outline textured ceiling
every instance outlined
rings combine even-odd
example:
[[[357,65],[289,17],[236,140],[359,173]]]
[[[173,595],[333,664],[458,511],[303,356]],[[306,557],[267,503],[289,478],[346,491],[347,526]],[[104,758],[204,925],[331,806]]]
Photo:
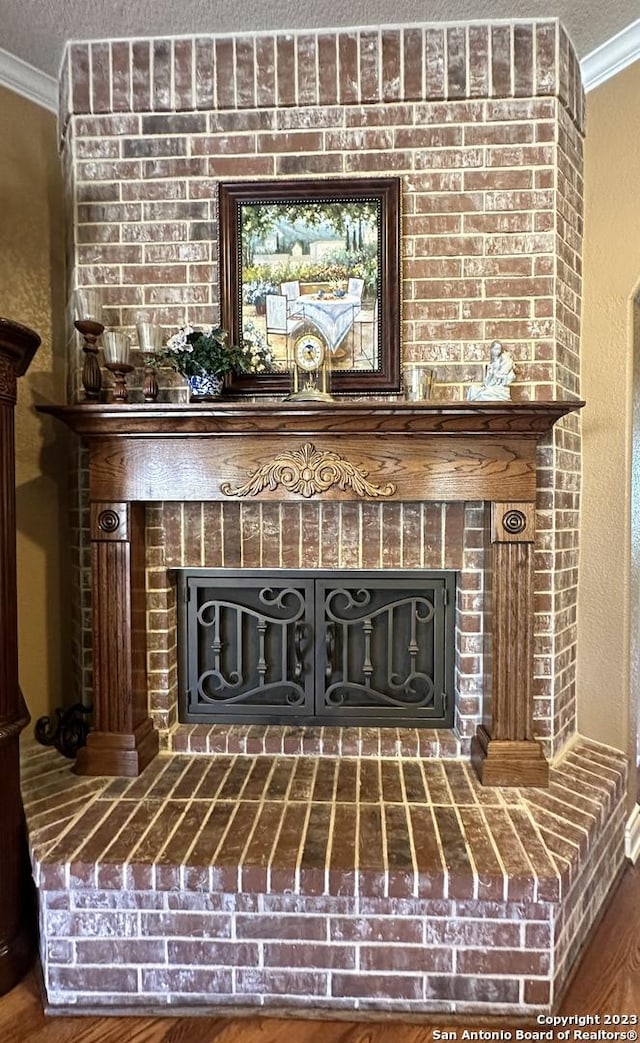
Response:
[[[353,0],[339,4],[334,0],[140,0],[0,0],[0,47],[50,75],[57,76],[65,42],[70,39],[101,39],[136,36],[186,35],[196,33],[225,33],[274,29],[311,29],[324,27],[363,26],[506,18],[519,19],[558,17],[566,27],[581,59],[639,17],[637,0],[490,0],[405,0],[397,7],[385,0]]]

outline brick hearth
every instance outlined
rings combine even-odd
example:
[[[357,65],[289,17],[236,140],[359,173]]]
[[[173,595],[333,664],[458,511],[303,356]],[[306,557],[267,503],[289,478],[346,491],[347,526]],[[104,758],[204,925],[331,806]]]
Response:
[[[386,1011],[527,1014],[550,1010],[597,910],[622,865],[626,764],[622,754],[581,739],[552,768],[550,790],[482,789],[467,765],[460,761],[391,756],[324,756],[233,753],[208,756],[161,755],[136,779],[78,778],[55,752],[27,746],[22,770],[34,873],[41,900],[42,957],[48,1000],[52,1008],[239,1005],[248,1007]],[[289,729],[282,729],[281,745],[286,750]]]

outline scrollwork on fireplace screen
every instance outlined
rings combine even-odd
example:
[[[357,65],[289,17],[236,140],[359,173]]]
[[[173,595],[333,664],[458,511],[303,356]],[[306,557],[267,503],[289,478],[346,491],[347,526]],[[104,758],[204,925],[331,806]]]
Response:
[[[434,603],[426,597],[396,597],[389,603],[374,610],[372,592],[363,588],[354,591],[339,587],[328,592],[325,599],[325,628],[328,634],[326,676],[328,683],[324,693],[326,708],[353,706],[361,704],[408,708],[433,706],[436,698],[433,674],[418,668],[419,660],[424,660],[436,611]],[[374,651],[376,632],[386,643],[386,654]],[[405,642],[394,640],[401,620],[406,626]],[[398,661],[399,670],[393,669]],[[377,687],[373,677],[377,674]]]
[[[292,723],[451,726],[453,718],[453,655],[455,574],[448,572],[367,573],[359,570],[340,573],[311,569],[289,575],[289,570],[198,570],[178,570],[181,593],[180,633],[181,717],[183,721]]]
[[[277,590],[267,587],[256,591],[260,609],[244,605],[237,600],[209,599],[197,608],[196,618],[210,651],[211,665],[197,677],[197,696],[199,701],[213,705],[247,704],[272,699],[275,704],[278,693],[288,707],[301,707],[306,699],[304,685],[299,683],[303,670],[300,654],[301,641],[305,635],[305,600],[302,592],[290,586]],[[288,646],[291,642],[295,659],[291,665]]]

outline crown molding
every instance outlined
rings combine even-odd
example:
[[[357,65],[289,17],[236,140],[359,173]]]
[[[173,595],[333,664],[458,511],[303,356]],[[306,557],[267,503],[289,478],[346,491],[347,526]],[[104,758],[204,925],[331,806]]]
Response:
[[[581,71],[585,91],[590,91],[621,71],[640,57],[640,19],[638,19],[586,56],[581,63]]]
[[[58,84],[54,78],[44,73],[10,53],[0,48],[0,85],[55,113],[58,109]]]

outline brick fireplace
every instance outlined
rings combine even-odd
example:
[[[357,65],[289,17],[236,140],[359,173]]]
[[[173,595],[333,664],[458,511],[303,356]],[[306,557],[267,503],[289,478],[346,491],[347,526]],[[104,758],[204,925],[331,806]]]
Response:
[[[61,85],[63,153],[73,220],[68,247],[73,283],[100,286],[106,301],[105,323],[133,330],[139,310],[152,308],[163,325],[219,320],[218,183],[223,180],[392,173],[402,180],[401,288],[403,360],[433,362],[440,401],[462,399],[466,382],[479,378],[491,338],[501,338],[517,360],[516,399],[558,399],[578,393],[583,99],[575,56],[563,28],[552,20],[516,24],[414,27],[329,33],[72,44],[68,52]],[[535,697],[536,731],[553,754],[575,730],[574,656],[580,437],[577,416],[568,416],[539,451]],[[396,540],[384,537],[399,526],[397,508],[370,504],[351,532],[351,509],[307,504],[298,523],[309,534],[307,560],[291,564],[316,566],[320,517],[324,535],[341,527],[340,555],[345,564],[363,554],[376,556],[371,543],[359,551],[360,532],[381,525],[376,565],[397,562]],[[223,511],[208,552],[213,564],[251,560],[258,543],[264,560],[280,554],[278,541],[268,548],[275,507],[262,505],[263,536],[256,538],[256,516],[249,504]],[[76,648],[80,684],[88,699],[91,687],[91,643],[86,624],[90,593],[87,571],[79,570]],[[78,345],[74,334],[70,344],[71,400],[81,400]],[[88,519],[79,493],[78,544],[86,547]],[[162,394],[173,400],[182,393],[174,386]],[[188,540],[194,511],[188,510],[185,523]],[[438,542],[427,537],[427,558]],[[402,524],[416,525],[409,509]],[[336,541],[319,539],[324,550]]]
[[[192,414],[177,384],[164,388],[158,407],[83,406],[77,343],[70,336],[70,406],[62,415],[89,445],[77,457],[77,611],[75,643],[79,689],[103,708],[105,647],[90,630],[97,613],[108,620],[109,600],[90,588],[89,543],[106,576],[137,532],[135,629],[146,631],[145,688],[129,725],[113,713],[83,763],[111,771],[114,745],[100,735],[129,734],[135,779],[75,778],[47,753],[31,753],[25,768],[27,811],[41,904],[42,950],[49,1001],[54,1007],[184,1005],[410,1012],[530,1014],[551,1008],[622,861],[625,767],[618,753],[576,737],[575,668],[580,442],[578,413],[583,100],[576,57],[562,26],[549,21],[72,44],[61,82],[61,129],[71,210],[69,265],[74,283],[102,287],[108,325],[134,330],[137,312],[152,308],[165,327],[219,320],[218,185],[222,180],[395,174],[402,183],[402,348],[404,362],[429,361],[436,370],[436,401],[415,416],[393,397],[353,406],[412,441],[411,422],[446,456],[446,434],[475,414],[460,407],[465,384],[480,377],[490,341],[499,337],[514,355],[518,379],[497,434],[485,409],[485,443],[508,445],[492,483],[432,495],[426,465],[388,503],[357,496],[224,498],[206,468],[176,467],[178,492],[161,497],[162,474],[148,458],[128,485],[114,434],[166,441],[179,417],[185,436],[223,434],[244,420]],[[168,570],[184,566],[325,569],[447,568],[457,570],[456,716],[453,730],[295,729],[188,725],[177,723],[176,594]],[[540,748],[552,764],[549,790],[480,787],[466,762],[480,724],[490,716],[528,749]],[[490,689],[485,637],[498,634],[504,663],[525,605],[531,621],[526,700],[502,698],[519,660]],[[522,507],[535,541],[498,551],[500,568],[488,567],[489,546],[508,507]],[[370,474],[391,466],[372,427],[355,445]],[[313,434],[340,452],[345,443],[316,420]],[[251,461],[230,451],[232,474],[246,477]],[[553,400],[572,400],[541,426],[536,421]],[[277,451],[275,428],[254,449]],[[99,521],[106,510],[124,520],[110,529]],[[485,445],[475,463],[496,467]],[[157,731],[162,752],[154,760],[150,729]],[[528,435],[517,416],[531,404]],[[262,425],[269,422],[265,404],[254,407]]]

